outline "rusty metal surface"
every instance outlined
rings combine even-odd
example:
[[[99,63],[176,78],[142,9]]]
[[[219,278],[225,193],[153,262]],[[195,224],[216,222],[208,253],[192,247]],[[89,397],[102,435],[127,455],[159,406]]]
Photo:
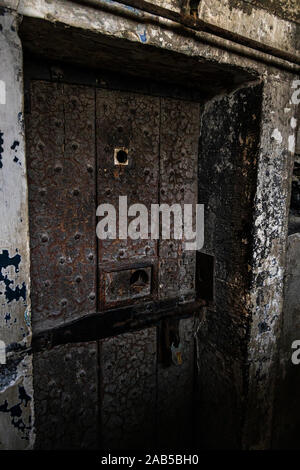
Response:
[[[100,352],[100,403],[98,399],[98,347],[96,342],[67,344],[34,354],[35,402],[36,409],[37,449],[90,449],[97,448],[100,442],[103,449],[150,449],[158,446],[162,448],[190,445],[193,432],[194,386],[194,354],[193,319],[184,319],[179,322],[179,328],[182,357],[182,366],[157,364],[157,331],[155,327],[104,339],[99,342]],[[101,409],[101,418],[98,414],[99,405]]]
[[[127,333],[118,337],[110,338],[101,341],[101,356],[102,378],[101,390],[102,398],[102,444],[105,449],[127,449],[132,448],[139,449],[152,448],[155,438],[156,404],[156,327],[132,333]]]
[[[31,110],[27,117],[29,193],[31,244],[33,317],[35,332],[34,350],[36,417],[38,433],[37,448],[96,448],[100,438],[104,448],[139,448],[179,443],[188,435],[194,371],[192,321],[181,321],[183,366],[164,368],[157,364],[157,326],[162,318],[193,313],[199,306],[195,303],[185,304],[182,300],[195,300],[195,254],[183,252],[183,241],[129,240],[96,241],[96,207],[101,203],[112,203],[117,209],[120,195],[128,196],[128,204],[144,203],[150,213],[151,203],[197,203],[197,150],[199,126],[199,105],[178,100],[39,81],[31,84]],[[188,404],[182,401],[181,396],[188,396]],[[118,162],[119,150],[125,153]],[[101,420],[97,408],[101,407]],[[160,284],[160,296],[156,295]]]
[[[183,208],[183,204],[193,204],[193,209],[197,203],[197,178],[198,144],[200,113],[200,104],[165,98],[161,98],[161,121],[160,144],[160,203],[172,204],[177,203]],[[165,298],[181,295],[192,294],[195,290],[195,271],[196,261],[195,252],[183,252],[184,237],[180,240],[159,240],[159,255],[160,259],[159,272],[159,298]],[[195,223],[192,227],[195,231]]]
[[[168,368],[159,362],[157,373],[157,416],[158,420],[157,431],[157,441],[160,448],[167,449],[173,449],[188,448],[194,446],[192,441],[195,405],[194,372],[194,318],[180,320],[179,325],[180,349],[182,357],[182,365],[171,364]]]
[[[110,202],[117,208],[119,195],[128,196],[128,205],[139,202],[145,204],[150,214],[151,204],[162,203],[197,204],[197,161],[200,109],[199,104],[164,98],[151,98],[147,96],[100,90],[97,93],[97,139],[98,161],[98,202]],[[142,259],[148,256],[159,256],[159,298],[185,296],[193,298],[195,291],[195,255],[183,253],[183,240],[174,240],[173,236],[170,240],[159,240],[159,254],[156,240],[99,241],[99,256],[101,264],[112,263],[113,266],[126,260]],[[128,149],[128,158],[125,165],[115,165],[115,149]],[[105,280],[100,297],[104,305],[111,296],[106,290],[107,284]],[[100,276],[103,280],[103,270],[100,269]],[[121,294],[119,301],[125,300]],[[171,217],[171,230],[174,227]],[[116,303],[119,297],[114,297]],[[131,295],[131,301],[135,298]]]
[[[141,298],[156,297],[158,285],[160,299],[182,296],[193,299],[195,288],[195,254],[183,252],[183,240],[159,240],[159,248],[157,240],[98,240],[98,254],[99,283],[96,287],[96,268],[95,200],[97,192],[97,203],[112,203],[117,210],[120,196],[127,196],[128,206],[139,202],[147,207],[150,221],[151,203],[183,203],[197,204],[197,152],[199,125],[199,105],[179,100],[114,91],[40,81],[33,81],[31,88],[31,112],[27,116],[29,191],[31,230],[32,293],[35,329],[50,327],[95,311],[97,304],[97,294],[100,299],[98,306],[100,310],[121,304],[131,303]],[[126,278],[126,270],[140,268],[134,264],[144,261],[153,266],[150,283],[137,294]],[[125,154],[126,164],[116,164],[116,156],[120,148]],[[112,278],[119,277],[120,286],[113,288]]]
[[[118,271],[108,272],[105,277],[106,287],[106,292],[109,294],[105,297],[107,302],[114,301],[121,299],[125,300],[139,298],[151,295],[151,291],[152,267],[143,267],[138,269],[133,269]]]
[[[49,351],[45,351],[34,355],[34,379],[35,401],[35,424],[37,432],[36,448],[44,450],[65,449],[96,449],[98,445],[98,379],[97,342],[58,346]]]
[[[58,327],[36,333],[33,337],[33,350],[34,352],[52,348],[58,345],[72,343],[97,340],[122,334],[126,332],[131,332],[159,324],[162,319],[186,318],[193,315],[199,319],[203,318],[203,308],[206,302],[200,299],[194,302],[183,302],[179,299],[168,299],[163,301],[156,301],[144,302],[107,310],[104,312],[89,315]]]
[[[194,319],[186,319],[179,322],[180,341],[182,348],[182,365],[178,366],[172,364],[166,367],[157,363],[157,333],[156,328],[147,329],[133,333],[127,333],[123,335],[101,341],[102,384],[101,388],[102,400],[102,442],[105,449],[156,448],[182,448],[190,446],[193,432],[194,392],[194,338],[193,333]]]
[[[158,201],[159,159],[159,98],[143,95],[105,90],[97,90],[97,144],[98,166],[98,203],[112,203],[117,209],[119,202],[119,196],[127,196],[128,206],[137,203],[144,204],[150,213],[150,205]],[[108,240],[99,242],[99,263],[112,263],[135,258],[146,258],[150,256],[157,256],[157,242],[153,240]],[[128,148],[128,166],[115,166],[114,161],[114,148]]]
[[[29,191],[31,262],[33,324],[35,329],[55,326],[71,318],[73,319],[96,309],[95,224],[95,177],[94,173],[95,157],[94,120],[95,111],[94,90],[84,87],[58,84],[39,81],[31,84],[31,113],[27,115],[26,125],[27,137],[27,159]]]

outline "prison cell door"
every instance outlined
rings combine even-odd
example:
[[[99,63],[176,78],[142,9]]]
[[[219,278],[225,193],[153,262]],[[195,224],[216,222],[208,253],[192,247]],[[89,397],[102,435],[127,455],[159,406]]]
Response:
[[[195,204],[197,200],[197,147],[199,131],[199,105],[184,100],[32,79],[29,86],[30,104],[26,116],[27,160],[29,195],[31,257],[31,298],[34,335],[57,340],[45,342],[34,354],[34,378],[37,448],[148,448],[160,446],[183,446],[192,439],[194,395],[194,363],[193,312],[181,319],[177,316],[171,327],[161,317],[167,306],[176,309],[195,300],[195,253],[183,251],[184,240],[156,240],[146,239],[98,240],[96,234],[96,209],[100,203],[109,203],[118,208],[120,195],[127,198],[127,205],[143,204],[150,213],[151,204]],[[162,343],[174,326],[180,342],[180,363],[162,361]],[[97,323],[99,315],[106,319],[102,327],[91,328],[91,340],[83,326],[88,317]],[[127,331],[123,312],[130,312]],[[116,325],[123,325],[122,333],[115,335]],[[79,325],[75,339],[73,325]],[[131,319],[136,314],[135,328]]]

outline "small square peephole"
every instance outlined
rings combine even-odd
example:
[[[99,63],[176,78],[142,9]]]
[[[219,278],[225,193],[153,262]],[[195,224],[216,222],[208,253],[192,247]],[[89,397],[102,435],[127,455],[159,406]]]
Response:
[[[128,164],[128,149],[124,147],[114,148],[114,165],[123,166],[129,165]]]

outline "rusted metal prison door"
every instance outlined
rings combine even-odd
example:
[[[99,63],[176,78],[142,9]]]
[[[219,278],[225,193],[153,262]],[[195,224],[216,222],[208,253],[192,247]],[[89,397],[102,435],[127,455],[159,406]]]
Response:
[[[103,202],[119,207],[119,196],[127,196],[128,207],[136,203],[143,203],[150,212],[151,204],[197,203],[197,160],[200,113],[199,104],[177,99],[42,80],[31,80],[27,91],[29,98],[26,121],[31,250],[31,293],[34,336],[43,338],[34,354],[37,448],[96,448],[100,446],[114,448],[180,446],[190,442],[192,431],[194,392],[194,358],[193,317],[196,301],[196,253],[183,251],[183,240],[98,240],[96,234],[96,207]],[[171,343],[181,342],[182,365],[172,362],[170,348]]]

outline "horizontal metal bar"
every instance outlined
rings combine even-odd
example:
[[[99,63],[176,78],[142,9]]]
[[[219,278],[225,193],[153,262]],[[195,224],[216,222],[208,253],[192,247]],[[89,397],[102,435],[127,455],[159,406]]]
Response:
[[[173,300],[169,301],[155,301],[144,304],[135,305],[122,308],[109,310],[84,317],[73,322],[51,329],[39,332],[33,335],[32,348],[34,352],[40,351],[44,349],[50,349],[58,345],[70,343],[96,341],[108,337],[119,335],[119,334],[152,326],[162,319],[170,317],[184,317],[196,313],[200,315],[203,306],[206,305],[205,301],[201,300],[181,304],[178,300]]]

